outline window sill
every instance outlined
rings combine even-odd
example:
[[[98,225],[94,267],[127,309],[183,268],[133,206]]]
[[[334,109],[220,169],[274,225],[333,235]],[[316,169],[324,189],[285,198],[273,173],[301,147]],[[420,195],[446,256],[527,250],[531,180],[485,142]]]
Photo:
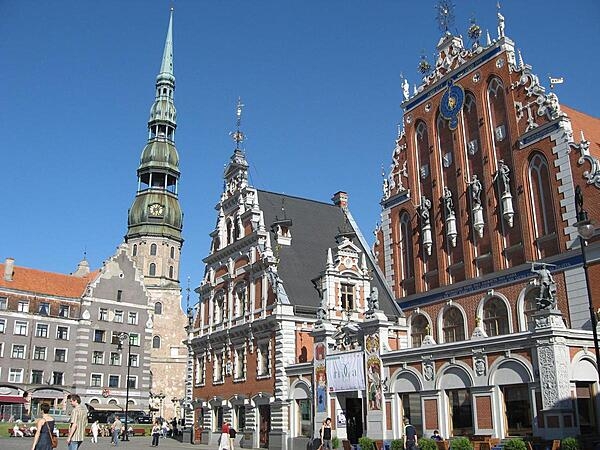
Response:
[[[256,379],[259,380],[267,379],[271,378],[271,375],[269,374],[265,374],[261,375],[257,375]]]

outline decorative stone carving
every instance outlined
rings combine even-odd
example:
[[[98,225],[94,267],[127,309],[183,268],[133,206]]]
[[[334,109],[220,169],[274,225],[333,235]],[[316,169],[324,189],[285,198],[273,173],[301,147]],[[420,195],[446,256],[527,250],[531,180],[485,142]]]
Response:
[[[593,184],[595,187],[600,188],[600,161],[590,153],[590,142],[586,140],[583,131],[581,131],[581,140],[579,144],[570,143],[570,146],[580,151],[580,156],[578,160],[578,164],[581,165],[587,162],[590,166],[590,170],[583,171],[583,176],[586,180],[588,184]]]
[[[555,408],[570,409],[571,397],[569,376],[568,372],[569,356],[568,349],[563,338],[553,338],[548,340],[538,341],[537,344],[538,366],[540,375],[540,385],[542,392],[542,403],[544,409],[551,409]]]
[[[487,366],[485,358],[481,355],[480,355],[475,358],[474,363],[475,372],[477,376],[485,376],[487,371]]]
[[[510,190],[510,168],[506,165],[502,159],[498,161],[498,168],[494,176],[493,180],[498,182],[498,191],[501,197],[501,206],[502,216],[510,227],[512,227],[514,223],[514,211],[511,191]]]
[[[425,380],[428,381],[433,381],[435,373],[433,361],[425,361],[423,364],[423,375]]]
[[[454,208],[453,204],[452,193],[448,187],[444,185],[444,190],[443,199],[445,208],[446,216],[446,235],[448,240],[452,247],[456,247],[457,231],[456,224],[456,220]]]
[[[526,97],[533,97],[526,105],[519,102],[515,102],[515,106],[517,114],[517,119],[520,121],[526,111],[527,114],[527,124],[526,131],[530,131],[539,125],[535,122],[535,117],[533,110],[537,108],[536,114],[540,117],[545,116],[550,120],[554,120],[563,115],[557,97],[553,92],[545,94],[545,88],[540,85],[539,78],[531,72],[531,67],[526,65],[515,69],[517,72],[521,72],[520,80],[511,84],[511,89],[516,89],[522,85],[525,89]]]
[[[484,227],[483,210],[481,200],[482,185],[477,176],[474,174],[471,180],[466,180],[471,192],[472,221],[473,228],[479,237],[482,238],[484,233]]]
[[[422,243],[425,251],[427,255],[431,255],[432,247],[432,241],[431,228],[430,217],[431,201],[424,196],[421,196],[421,203],[418,207],[419,212],[421,219]]]
[[[536,273],[538,276],[536,283],[540,288],[539,294],[536,300],[538,308],[544,310],[556,310],[556,301],[557,290],[555,282],[548,267],[553,265],[542,263],[537,263],[533,262],[531,268],[531,272]]]

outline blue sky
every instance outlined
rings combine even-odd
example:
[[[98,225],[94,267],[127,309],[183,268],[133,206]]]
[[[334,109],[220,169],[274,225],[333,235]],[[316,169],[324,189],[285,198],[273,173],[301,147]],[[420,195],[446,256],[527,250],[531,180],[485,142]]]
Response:
[[[235,128],[235,102],[240,95],[245,105],[242,127],[248,138],[245,144],[251,183],[258,188],[324,201],[341,189],[349,193],[351,210],[369,243],[380,214],[381,166],[389,168],[397,127],[402,118],[400,72],[413,84],[418,81],[417,63],[423,50],[433,62],[435,46],[441,34],[435,20],[435,1],[366,0],[290,0],[66,1],[0,0],[0,53],[2,60],[0,115],[3,219],[0,226],[0,260],[14,256],[17,265],[64,273],[72,272],[85,251],[93,269],[113,254],[126,232],[127,212],[135,196],[138,159],[147,137],[146,124],[154,93],[154,81],[160,66],[170,7],[174,3],[174,69],[177,82],[175,96],[178,118],[176,141],[181,160],[180,200],[184,211],[184,244],[180,276],[184,288],[189,275],[192,289],[199,285],[216,215],[214,207],[222,190],[222,173],[234,147],[228,133]],[[600,45],[600,1],[531,1],[503,1],[507,33],[546,85],[548,75],[565,77],[565,83],[554,90],[562,103],[600,117],[597,52]],[[496,37],[496,1],[456,1],[453,31],[465,35],[471,17]]]

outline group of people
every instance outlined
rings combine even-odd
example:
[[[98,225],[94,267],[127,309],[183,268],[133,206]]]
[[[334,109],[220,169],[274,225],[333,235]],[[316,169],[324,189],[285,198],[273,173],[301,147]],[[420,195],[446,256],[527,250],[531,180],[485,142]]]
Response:
[[[234,443],[237,433],[231,424],[225,421],[221,428],[221,435],[219,439],[219,445],[218,450],[234,450]]]

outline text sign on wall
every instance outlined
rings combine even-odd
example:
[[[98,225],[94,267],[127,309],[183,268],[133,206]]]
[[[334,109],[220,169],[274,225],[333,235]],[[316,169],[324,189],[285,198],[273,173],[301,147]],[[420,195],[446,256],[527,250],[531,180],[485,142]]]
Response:
[[[330,392],[365,390],[364,361],[364,357],[362,352],[353,352],[347,353],[331,355],[327,355],[326,360],[326,367],[328,387]]]

